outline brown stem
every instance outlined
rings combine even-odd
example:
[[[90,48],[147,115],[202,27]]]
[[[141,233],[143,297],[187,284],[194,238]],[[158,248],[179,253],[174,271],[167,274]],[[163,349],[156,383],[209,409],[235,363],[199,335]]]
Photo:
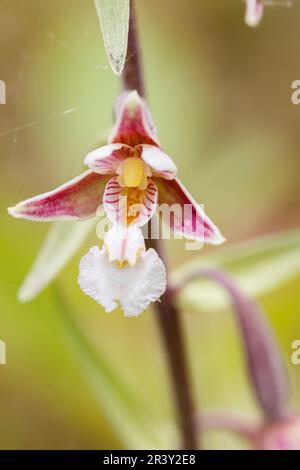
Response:
[[[139,43],[136,20],[135,9],[133,0],[130,0],[130,14],[129,25],[128,44],[127,55],[124,69],[122,74],[123,86],[124,90],[136,90],[140,96],[145,96],[145,91],[140,51]]]
[[[159,323],[162,336],[164,341],[169,363],[171,378],[173,385],[173,391],[176,402],[179,423],[182,436],[182,447],[185,449],[197,449],[197,442],[196,431],[194,421],[194,405],[191,390],[191,386],[188,371],[186,351],[180,316],[177,308],[168,289],[161,299],[160,303],[156,302],[155,306],[157,313],[157,319]],[[161,257],[161,251],[157,243],[153,243],[153,240],[149,240],[148,246],[152,246],[158,253]]]
[[[187,449],[197,449],[197,443],[196,428],[194,418],[194,406],[189,377],[185,345],[180,316],[171,291],[167,289],[166,293],[162,297],[160,302],[156,302],[155,307],[159,324],[167,355],[173,387],[174,397],[176,401],[178,419],[182,437],[182,448]],[[123,83],[124,90],[137,90],[141,96],[145,96],[139,45],[133,0],[131,0],[131,7],[129,33],[127,57],[124,71],[122,75]],[[163,257],[160,240],[148,238],[147,243],[147,247],[153,247],[162,259]]]

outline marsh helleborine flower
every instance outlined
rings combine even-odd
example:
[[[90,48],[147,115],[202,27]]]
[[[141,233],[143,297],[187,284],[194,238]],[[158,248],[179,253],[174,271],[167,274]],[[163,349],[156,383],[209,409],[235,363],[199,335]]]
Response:
[[[85,163],[90,169],[54,190],[21,202],[8,210],[12,216],[35,221],[80,220],[96,216],[97,210],[101,205],[113,225],[105,236],[102,251],[95,245],[82,259],[80,263],[79,284],[83,291],[104,307],[107,312],[111,312],[120,304],[127,316],[139,315],[150,303],[159,299],[166,289],[166,272],[162,261],[153,249],[146,250],[145,244],[141,229],[150,219],[155,211],[157,203],[171,206],[175,203],[184,210],[186,205],[192,209],[184,212],[184,217],[165,218],[172,230],[188,238],[219,245],[224,239],[217,228],[204,213],[191,197],[180,181],[176,178],[177,168],[171,158],[162,151],[150,113],[144,100],[135,92],[124,92],[117,101],[116,110],[116,122],[107,145],[93,151],[86,156]]]
[[[245,21],[246,24],[251,27],[256,27],[259,23],[261,20],[263,16],[264,7],[261,1],[262,0],[245,0],[246,4]]]

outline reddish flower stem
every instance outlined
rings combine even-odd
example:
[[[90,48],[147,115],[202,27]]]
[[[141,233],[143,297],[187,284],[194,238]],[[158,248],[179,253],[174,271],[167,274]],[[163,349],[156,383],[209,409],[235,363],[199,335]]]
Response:
[[[221,430],[228,431],[241,437],[251,443],[255,436],[257,427],[255,424],[249,424],[247,420],[241,418],[240,416],[224,412],[218,413],[213,412],[209,413],[201,413],[201,416],[196,415],[196,424],[199,418],[201,419],[201,428],[206,431],[211,430]]]
[[[145,90],[140,50],[139,42],[136,19],[134,4],[133,0],[130,0],[130,12],[129,25],[128,44],[127,55],[124,68],[122,75],[123,85],[124,90],[136,90],[140,96],[145,96]]]
[[[181,447],[185,449],[197,449],[197,434],[194,417],[194,406],[189,375],[185,345],[181,322],[180,313],[177,308],[171,291],[167,289],[166,293],[162,296],[161,301],[155,303],[157,318],[165,346],[173,389],[174,397],[176,401],[179,426],[180,426],[182,442]],[[137,90],[141,96],[145,96],[144,84],[142,70],[138,37],[137,33],[136,20],[133,0],[130,1],[131,5],[127,59],[122,77],[124,90]],[[160,240],[148,238],[147,243],[148,248],[153,247],[162,259],[163,255]]]

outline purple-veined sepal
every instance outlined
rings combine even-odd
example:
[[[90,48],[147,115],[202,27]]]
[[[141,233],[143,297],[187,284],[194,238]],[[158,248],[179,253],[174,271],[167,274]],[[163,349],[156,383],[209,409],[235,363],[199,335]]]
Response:
[[[167,223],[174,232],[186,238],[196,240],[215,245],[222,244],[225,240],[216,226],[205,213],[201,206],[196,203],[190,194],[178,178],[170,180],[166,180],[155,178],[154,179],[158,187],[159,198],[158,199],[159,206],[162,210],[165,203],[171,209],[172,213],[170,217],[170,211],[161,211],[164,222]]]
[[[8,209],[9,214],[16,218],[21,218],[29,220],[38,221],[75,220],[83,220],[95,216],[98,208],[102,203],[103,194],[108,177],[100,175],[89,170],[53,190],[23,201],[19,203],[14,207]]]

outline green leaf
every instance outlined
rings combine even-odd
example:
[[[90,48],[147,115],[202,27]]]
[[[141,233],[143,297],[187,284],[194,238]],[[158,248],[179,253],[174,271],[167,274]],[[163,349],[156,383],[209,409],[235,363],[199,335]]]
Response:
[[[129,21],[129,0],[94,0],[101,28],[107,55],[111,66],[115,74],[120,75],[124,67],[126,57],[128,41]]]
[[[196,272],[197,268],[210,267],[219,267],[230,273],[244,293],[251,297],[256,297],[271,291],[288,282],[300,274],[300,230],[296,229],[256,239],[223,248],[209,255],[205,255],[187,263],[171,274],[171,280],[175,285],[179,285],[185,279]],[[192,310],[214,310],[224,308],[229,305],[229,298],[221,288],[212,283],[196,278],[185,286],[180,294],[180,300],[182,307]]]
[[[83,242],[96,223],[96,219],[94,218],[87,221],[79,222],[57,222],[53,224],[45,241],[38,255],[36,260],[24,281],[18,293],[18,297],[21,302],[26,302],[32,299],[40,293],[64,267],[80,247]]]

